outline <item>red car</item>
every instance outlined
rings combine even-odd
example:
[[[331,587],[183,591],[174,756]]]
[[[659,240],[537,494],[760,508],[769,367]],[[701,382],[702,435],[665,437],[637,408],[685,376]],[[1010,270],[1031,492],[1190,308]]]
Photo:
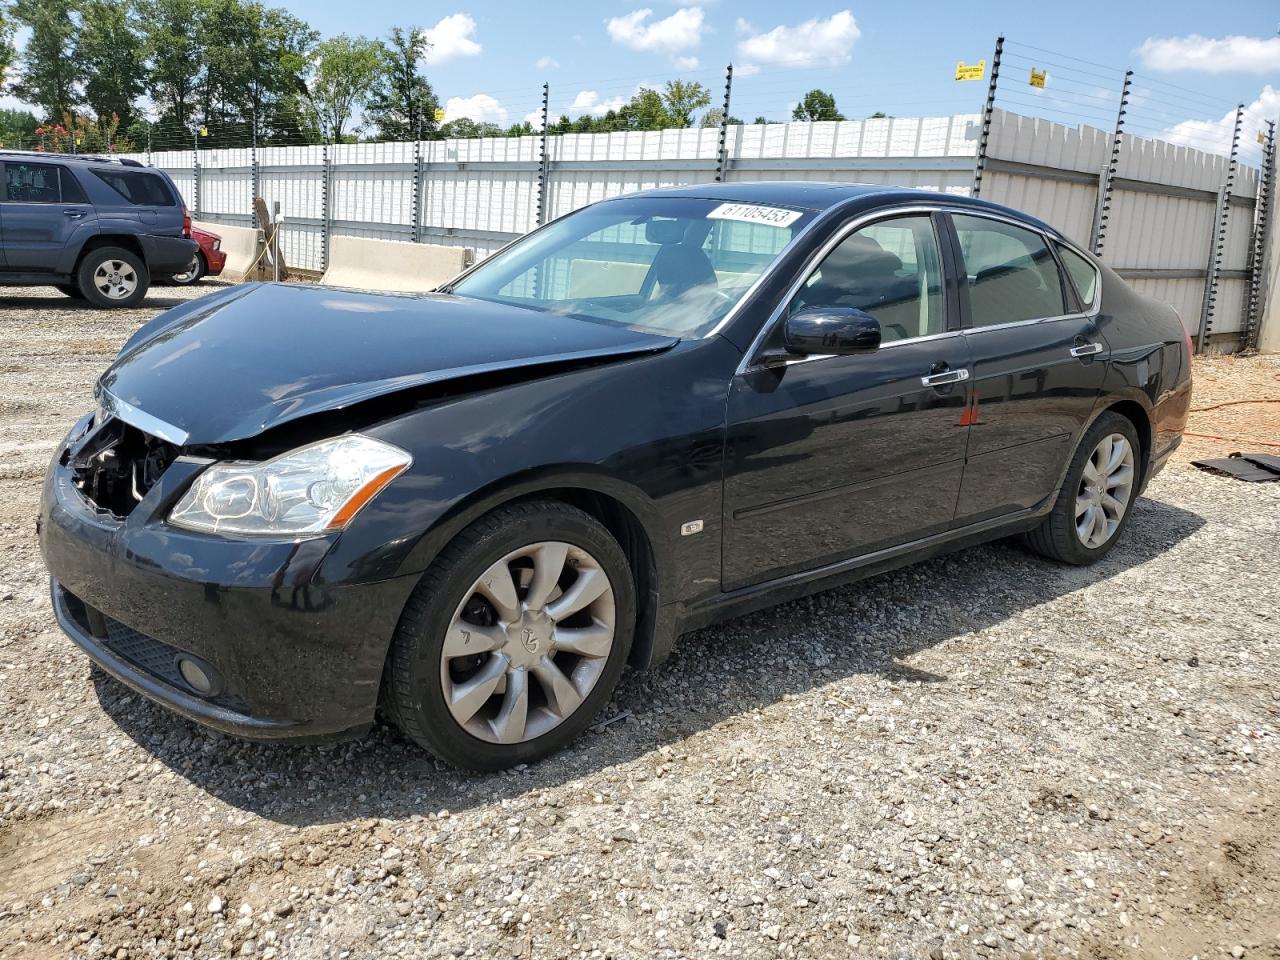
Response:
[[[193,285],[204,277],[220,275],[225,265],[226,255],[220,248],[221,238],[217,235],[198,228],[189,227],[189,236],[200,245],[186,271],[171,276],[170,282],[179,285]]]

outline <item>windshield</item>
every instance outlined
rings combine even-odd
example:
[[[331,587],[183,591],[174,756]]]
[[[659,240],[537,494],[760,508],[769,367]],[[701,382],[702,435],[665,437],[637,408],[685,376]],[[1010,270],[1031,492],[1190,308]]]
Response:
[[[567,216],[509,246],[449,288],[455,294],[572,316],[636,330],[688,338],[705,337],[741,298],[814,214],[785,207],[687,198],[639,198],[604,202]]]

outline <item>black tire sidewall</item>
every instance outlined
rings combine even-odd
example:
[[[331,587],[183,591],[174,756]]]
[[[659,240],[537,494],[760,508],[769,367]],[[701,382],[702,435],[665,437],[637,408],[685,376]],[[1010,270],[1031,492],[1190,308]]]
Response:
[[[397,724],[415,741],[454,766],[493,771],[533,761],[561,749],[582,733],[608,701],[628,658],[636,617],[634,579],[624,553],[610,533],[590,515],[568,505],[544,501],[503,508],[469,528],[444,552],[421,582],[398,628],[389,665],[392,708]],[[509,552],[530,543],[550,540],[566,542],[588,551],[603,566],[613,588],[616,608],[615,639],[605,670],[576,712],[543,736],[518,744],[495,744],[476,738],[458,726],[447,706],[440,680],[440,661],[446,630],[463,595],[490,565]]]
[[[1100,560],[1121,540],[1134,511],[1145,465],[1142,461],[1142,447],[1135,427],[1127,417],[1108,411],[1099,416],[1082,437],[1067,473],[1051,518],[1059,522],[1053,525],[1067,534],[1063,537],[1054,537],[1059,542],[1055,544],[1065,555],[1061,558],[1077,565],[1086,565]],[[1117,529],[1109,539],[1099,547],[1091,548],[1081,542],[1076,531],[1075,504],[1085,464],[1103,437],[1110,434],[1121,434],[1128,440],[1134,453],[1135,471],[1131,495]]]
[[[127,308],[134,307],[144,299],[150,284],[150,274],[145,264],[138,255],[126,249],[118,247],[99,247],[88,252],[82,258],[76,274],[77,284],[87,302],[98,308]],[[137,289],[131,296],[123,300],[111,300],[101,295],[93,284],[93,273],[102,262],[108,259],[117,259],[126,261],[134,268],[139,278]]]
[[[203,279],[207,272],[207,266],[203,252],[197,252],[194,258],[196,262],[196,269],[193,276],[187,280],[179,280],[176,275],[169,276],[169,282],[178,286],[191,286]]]

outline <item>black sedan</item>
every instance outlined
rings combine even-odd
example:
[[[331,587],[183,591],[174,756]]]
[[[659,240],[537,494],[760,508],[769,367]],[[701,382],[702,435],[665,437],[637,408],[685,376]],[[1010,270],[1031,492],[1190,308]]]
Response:
[[[661,190],[598,203],[546,225],[429,296],[391,296],[296,285],[236,286],[165,312],[136,332],[98,383],[97,404],[60,445],[45,483],[39,532],[61,627],[107,673],[172,710],[220,730],[255,738],[328,737],[368,728],[380,707],[415,741],[456,765],[492,769],[532,760],[569,743],[605,704],[624,667],[659,663],[683,631],[969,544],[1020,533],[1032,550],[1070,564],[1094,563],[1122,536],[1138,494],[1179,445],[1190,399],[1190,341],[1172,308],[1143,296],[1047,224],[987,202],[895,188],[809,183],[756,183]]]

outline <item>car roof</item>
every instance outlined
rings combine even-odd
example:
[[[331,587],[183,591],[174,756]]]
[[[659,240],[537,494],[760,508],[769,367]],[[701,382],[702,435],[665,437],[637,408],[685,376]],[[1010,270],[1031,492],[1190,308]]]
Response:
[[[97,163],[109,163],[128,167],[145,168],[145,165],[135,159],[112,156],[91,154],[70,154],[41,151],[30,151],[7,149],[0,149],[0,161],[7,159],[16,159],[36,161],[45,160],[56,160],[60,162]]]
[[[1051,226],[1028,214],[984,200],[932,190],[915,189],[888,185],[847,182],[791,181],[753,181],[736,183],[705,183],[653,189],[629,196],[641,196],[719,200],[726,202],[781,205],[820,212],[855,201],[859,211],[912,202],[934,205],[965,207],[997,213],[1019,220],[1056,236],[1060,233]]]

